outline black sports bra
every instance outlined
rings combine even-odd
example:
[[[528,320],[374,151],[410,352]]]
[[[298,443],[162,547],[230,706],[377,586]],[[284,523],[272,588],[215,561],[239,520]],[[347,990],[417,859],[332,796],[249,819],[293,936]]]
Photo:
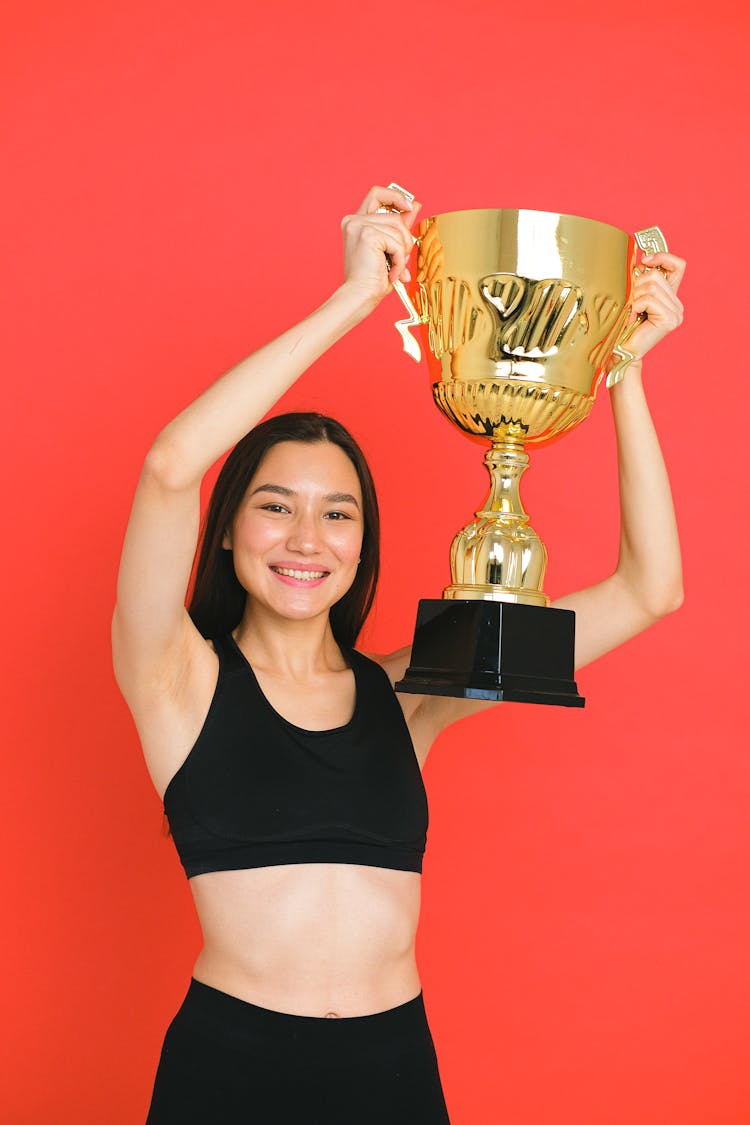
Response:
[[[427,798],[413,745],[400,707],[384,669],[353,649],[344,652],[356,678],[356,707],[350,723],[327,731],[307,731],[280,717],[265,698],[250,665],[231,636],[213,642],[219,658],[218,682],[205,723],[188,757],[171,780],[164,795],[164,806],[177,850],[188,878],[201,873],[297,863],[348,863],[421,872],[428,822]]]

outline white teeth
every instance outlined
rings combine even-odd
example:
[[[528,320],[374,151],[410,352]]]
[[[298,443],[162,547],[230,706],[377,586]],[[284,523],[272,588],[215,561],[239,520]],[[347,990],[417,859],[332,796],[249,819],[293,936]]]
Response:
[[[307,571],[278,567],[271,567],[275,572],[285,576],[293,577],[298,580],[307,581],[323,578],[327,572]]]

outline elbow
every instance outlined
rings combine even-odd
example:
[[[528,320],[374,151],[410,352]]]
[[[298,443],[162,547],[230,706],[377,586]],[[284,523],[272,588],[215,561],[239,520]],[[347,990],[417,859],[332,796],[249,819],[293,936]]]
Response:
[[[666,557],[649,559],[643,564],[636,566],[631,564],[630,560],[622,560],[616,572],[623,588],[627,591],[627,600],[645,623],[644,627],[653,623],[675,612],[683,605],[684,595],[681,560],[679,552]]]
[[[684,588],[681,580],[675,588],[667,613],[671,613],[675,612],[681,608],[684,602]]]
[[[148,451],[144,463],[141,476],[143,480],[151,482],[165,491],[178,492],[191,488],[200,483],[189,470],[184,458],[169,439],[160,435]]]
[[[680,609],[684,601],[684,593],[680,588],[679,592],[675,592],[673,596],[664,599],[660,605],[657,619],[663,618],[675,612]]]
[[[663,586],[644,602],[644,608],[651,621],[655,622],[679,610],[684,603],[684,591],[682,581],[678,580],[671,584]]]

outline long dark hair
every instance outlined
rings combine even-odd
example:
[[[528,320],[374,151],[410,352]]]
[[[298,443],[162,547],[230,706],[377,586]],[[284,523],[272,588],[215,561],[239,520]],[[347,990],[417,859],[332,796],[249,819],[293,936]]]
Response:
[[[353,647],[373,602],[379,571],[379,513],[373,479],[362,451],[350,433],[334,419],[314,412],[295,412],[272,417],[251,430],[230,453],[216,481],[204,522],[192,596],[188,607],[191,618],[204,637],[213,638],[226,634],[236,627],[243,615],[247,594],[235,574],[232,553],[222,547],[224,532],[229,529],[250,483],[266,453],[277,443],[287,441],[310,443],[330,442],[340,447],[355,467],[362,492],[364,533],[360,563],[352,586],[330,610],[330,620],[334,637],[340,646]]]

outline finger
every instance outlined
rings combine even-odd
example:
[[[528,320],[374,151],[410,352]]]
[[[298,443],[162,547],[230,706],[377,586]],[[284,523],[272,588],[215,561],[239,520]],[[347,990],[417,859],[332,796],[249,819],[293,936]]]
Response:
[[[381,217],[388,222],[390,219],[389,228],[393,232],[394,236],[400,238],[403,248],[404,256],[408,259],[411,255],[416,244],[416,240],[410,231],[402,215],[395,215],[392,213],[387,213]],[[380,220],[380,215],[376,218]]]
[[[390,216],[396,220],[396,227],[392,228],[399,230],[403,239],[404,250],[407,257],[410,255],[417,241],[416,237],[413,236],[409,228],[412,223],[404,221],[407,215],[412,213],[396,213],[390,208],[386,208],[380,207],[373,217]]]
[[[390,208],[399,213],[409,213],[412,209],[403,193],[395,189],[377,186],[370,190],[358,210],[358,214],[372,214],[377,212],[380,207]]]
[[[422,207],[422,203],[416,200],[412,204],[410,211],[403,213],[402,218],[409,228],[412,228]]]
[[[395,248],[391,251],[386,251],[385,257],[386,267],[389,279],[391,283],[397,280],[402,279],[407,271],[406,264],[406,259],[401,248]]]
[[[657,295],[676,303],[678,299],[668,279],[659,271],[653,269],[646,272],[634,280],[631,294],[641,296],[650,294]]]
[[[651,293],[633,300],[632,307],[632,313],[637,317],[640,313],[645,313],[649,321],[655,326],[661,327],[668,331],[682,324],[683,314],[683,308],[679,301],[670,300],[660,293],[655,295]]]
[[[662,295],[649,292],[634,295],[632,302],[632,314],[638,314],[645,313],[651,320],[655,317],[661,318],[674,310],[674,306]]]
[[[662,302],[677,312],[682,313],[682,305],[675,291],[663,274],[654,269],[637,278],[633,286],[631,297],[633,304],[644,302],[648,303],[653,301]]]
[[[379,198],[381,194],[386,194],[388,190],[383,187],[375,186],[369,191],[360,205],[356,213],[362,215],[374,213],[380,205]]]
[[[362,229],[362,237],[371,247],[376,248],[384,255],[384,263],[391,281],[396,280],[403,275],[412,246],[411,240],[408,235],[404,238],[404,231],[397,222],[382,221],[380,216],[373,216],[364,223]]]
[[[648,268],[660,269],[664,272],[673,290],[677,290],[684,276],[686,269],[686,261],[675,255],[664,252],[651,255],[644,255],[641,260]]]
[[[661,327],[666,331],[670,331],[680,325],[683,320],[683,308],[681,304],[667,299],[660,295],[655,296],[650,294],[633,299],[631,310],[631,320],[646,319],[655,326]]]
[[[633,288],[633,293],[643,294],[648,293],[660,293],[676,301],[676,296],[668,278],[661,271],[651,267],[647,267],[645,272],[639,274],[634,281]]]
[[[398,241],[405,257],[409,257],[415,244],[415,240],[403,222],[401,216],[393,212],[374,212],[370,214],[347,216],[342,222],[342,228],[358,233],[368,227],[381,232],[385,236],[386,231],[389,238]]]
[[[386,212],[381,214],[377,212],[371,216],[367,216],[367,221],[388,230],[392,236],[400,241],[405,259],[411,255],[416,241],[403,221],[403,217],[392,212]]]

